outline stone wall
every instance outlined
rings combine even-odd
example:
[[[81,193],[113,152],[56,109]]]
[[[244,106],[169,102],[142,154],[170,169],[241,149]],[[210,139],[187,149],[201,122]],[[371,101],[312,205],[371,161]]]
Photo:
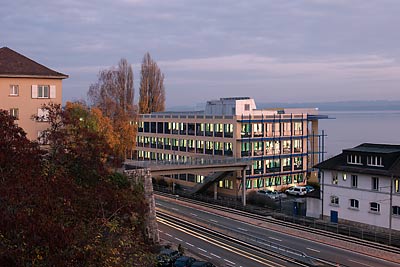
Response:
[[[153,192],[153,188],[151,174],[150,170],[143,168],[144,169],[125,170],[124,172],[129,178],[131,183],[142,183],[144,187],[144,195],[147,202],[149,206],[149,214],[145,220],[146,224],[146,234],[148,239],[155,243],[159,243],[159,235],[157,222],[156,218],[155,201]]]

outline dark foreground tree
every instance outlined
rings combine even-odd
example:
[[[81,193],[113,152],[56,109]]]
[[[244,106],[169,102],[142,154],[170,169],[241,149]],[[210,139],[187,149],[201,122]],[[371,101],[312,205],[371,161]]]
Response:
[[[2,170],[0,184],[0,266],[153,266],[153,256],[149,253],[150,247],[144,236],[144,220],[147,215],[147,205],[144,198],[143,189],[140,185],[130,186],[125,176],[111,174],[107,166],[112,141],[107,140],[111,133],[107,122],[101,121],[87,109],[78,104],[70,104],[65,110],[56,105],[48,107],[51,128],[47,134],[50,145],[45,157],[39,157],[38,145],[27,140],[23,131],[12,123],[12,119],[4,112],[0,112],[1,145],[0,154]],[[17,164],[19,172],[8,166]],[[102,161],[106,166],[99,166]]]
[[[165,96],[164,79],[164,75],[161,71],[157,64],[151,57],[149,53],[146,53],[143,59],[141,69],[141,76],[139,98],[139,113],[144,114],[163,111],[165,110]]]

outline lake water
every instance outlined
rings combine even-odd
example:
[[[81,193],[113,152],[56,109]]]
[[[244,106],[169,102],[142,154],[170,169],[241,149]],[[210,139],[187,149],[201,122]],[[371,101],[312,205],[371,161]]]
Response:
[[[325,155],[325,159],[329,158],[342,152],[343,149],[354,147],[362,143],[375,143],[396,144],[400,145],[400,110],[393,111],[320,111],[320,114],[324,114],[336,119],[319,120],[319,129],[324,130],[327,135],[325,139],[325,149],[327,152]]]

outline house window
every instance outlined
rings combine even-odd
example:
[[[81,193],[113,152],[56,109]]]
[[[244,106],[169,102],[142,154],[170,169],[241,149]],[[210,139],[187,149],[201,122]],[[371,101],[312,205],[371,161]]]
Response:
[[[343,173],[342,176],[343,181],[346,181],[347,179],[347,174],[345,173]]]
[[[10,85],[10,91],[9,95],[12,96],[18,96],[19,94],[19,86],[17,85]]]
[[[332,184],[333,184],[337,185],[338,183],[338,176],[337,172],[332,172]]]
[[[38,85],[38,98],[49,98],[50,96],[50,86],[48,85]]]
[[[347,155],[347,163],[352,164],[362,164],[361,161],[361,156],[359,155]]]
[[[339,197],[335,196],[331,196],[330,199],[331,205],[336,206],[340,205],[339,204]]]
[[[357,209],[359,209],[359,201],[356,199],[350,199],[350,208]]]
[[[371,180],[372,184],[371,185],[371,189],[375,191],[379,191],[379,178],[377,177],[372,177]]]
[[[351,186],[355,188],[359,187],[358,186],[358,176],[356,175],[351,175]]]
[[[367,159],[367,165],[372,166],[376,166],[383,167],[382,162],[382,157],[378,156],[368,156]]]
[[[249,111],[250,109],[250,104],[245,104],[245,111]]]
[[[17,108],[12,108],[9,110],[10,116],[11,116],[16,120],[20,119],[19,118],[19,109]]]
[[[392,214],[398,216],[400,216],[400,206],[392,206]]]
[[[370,205],[370,211],[378,213],[380,212],[380,204],[376,202],[371,202]]]
[[[41,121],[49,121],[49,111],[45,109],[40,108],[38,109],[38,113],[37,115],[38,119],[36,120]]]

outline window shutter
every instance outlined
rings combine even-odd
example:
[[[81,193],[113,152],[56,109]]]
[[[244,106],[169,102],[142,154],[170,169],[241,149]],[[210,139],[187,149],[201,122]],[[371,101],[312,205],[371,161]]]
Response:
[[[36,85],[32,85],[32,98],[38,98],[38,86]]]
[[[54,85],[50,85],[50,98],[56,98],[56,86]]]

